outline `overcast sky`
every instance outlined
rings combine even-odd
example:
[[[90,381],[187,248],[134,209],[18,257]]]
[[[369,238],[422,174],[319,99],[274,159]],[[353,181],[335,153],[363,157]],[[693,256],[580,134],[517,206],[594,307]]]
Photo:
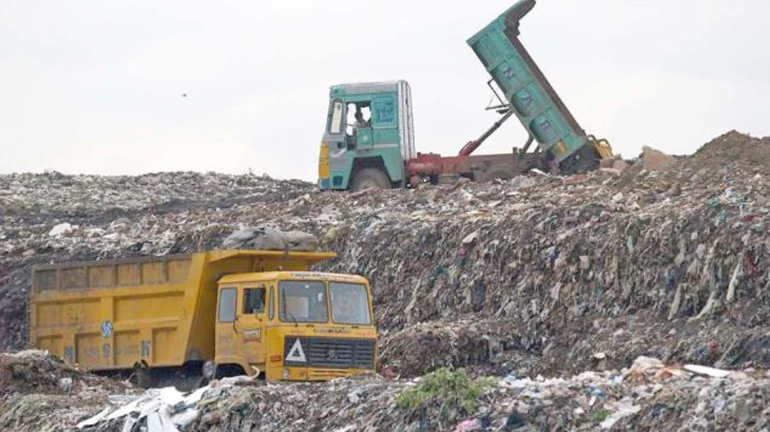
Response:
[[[266,173],[276,177],[316,180],[318,148],[324,127],[329,87],[337,83],[405,79],[413,86],[417,150],[453,154],[493,123],[496,114],[484,111],[492,96],[486,85],[488,75],[465,41],[512,4],[515,0],[451,1],[294,0],[204,1],[75,0],[71,1],[0,0],[0,173],[54,170],[70,173],[129,174],[177,170]],[[733,128],[757,136],[770,135],[770,35],[767,29],[770,0],[541,0],[521,23],[521,40],[586,132],[608,138],[616,151],[633,158],[645,144],[675,154],[690,153],[710,139]],[[526,139],[523,128],[514,118],[478,152],[506,152]]]

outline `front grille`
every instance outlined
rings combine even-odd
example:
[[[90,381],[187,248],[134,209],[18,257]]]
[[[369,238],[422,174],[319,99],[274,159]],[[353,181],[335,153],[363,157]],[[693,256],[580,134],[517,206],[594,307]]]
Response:
[[[308,373],[308,380],[315,381],[324,381],[339,378],[350,376],[347,370],[332,369],[323,369],[313,368]]]
[[[321,338],[313,337],[286,337],[284,352],[284,365],[289,366],[335,368],[374,369],[375,341],[370,339]],[[300,346],[296,345],[298,339]]]

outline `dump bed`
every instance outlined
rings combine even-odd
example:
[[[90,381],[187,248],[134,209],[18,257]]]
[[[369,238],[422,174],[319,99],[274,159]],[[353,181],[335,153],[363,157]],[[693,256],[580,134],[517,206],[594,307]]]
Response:
[[[71,363],[77,363],[93,370],[126,369],[144,361],[150,366],[179,366],[190,360],[205,360],[214,358],[214,335],[217,289],[216,282],[223,275],[254,272],[289,270],[308,270],[313,264],[335,257],[334,253],[320,253],[234,250],[206,252],[197,254],[38,266],[33,269],[32,286],[30,297],[30,340],[35,347],[48,350]]]
[[[521,0],[467,41],[505,96],[521,123],[538,143],[543,151],[550,150],[557,162],[561,162],[588,143],[585,133],[559,97],[519,40],[519,20],[535,6],[535,0]]]

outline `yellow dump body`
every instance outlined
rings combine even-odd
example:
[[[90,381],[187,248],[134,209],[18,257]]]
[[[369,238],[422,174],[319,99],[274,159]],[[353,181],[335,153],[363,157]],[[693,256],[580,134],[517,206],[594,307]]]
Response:
[[[214,359],[216,352],[215,339],[217,308],[218,281],[222,276],[247,273],[308,270],[313,264],[335,257],[334,253],[317,253],[231,250],[206,252],[195,254],[41,266],[34,267],[30,300],[30,341],[36,348],[45,349],[71,363],[76,363],[93,370],[131,369],[141,362],[151,367],[179,367],[189,361],[202,361]]]

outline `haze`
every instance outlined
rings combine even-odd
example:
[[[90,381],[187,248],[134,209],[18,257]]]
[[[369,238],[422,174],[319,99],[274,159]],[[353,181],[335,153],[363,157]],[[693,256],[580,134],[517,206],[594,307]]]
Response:
[[[405,79],[411,83],[414,98],[417,150],[453,154],[495,122],[496,114],[483,110],[493,97],[486,85],[488,75],[465,41],[512,4],[514,0],[451,2],[314,0],[286,1],[89,1],[57,2],[1,0],[0,27],[0,173],[55,170],[67,173],[124,174],[184,170],[266,174],[280,178],[316,179],[318,148],[325,123],[329,87],[337,83]],[[617,152],[633,158],[645,144],[675,154],[691,153],[708,140],[733,128],[757,136],[770,135],[770,56],[767,51],[766,17],[770,16],[770,1],[700,0],[541,0],[521,24],[521,39],[583,128],[594,135],[608,138]],[[478,152],[506,152],[527,138],[523,129],[514,118]]]

